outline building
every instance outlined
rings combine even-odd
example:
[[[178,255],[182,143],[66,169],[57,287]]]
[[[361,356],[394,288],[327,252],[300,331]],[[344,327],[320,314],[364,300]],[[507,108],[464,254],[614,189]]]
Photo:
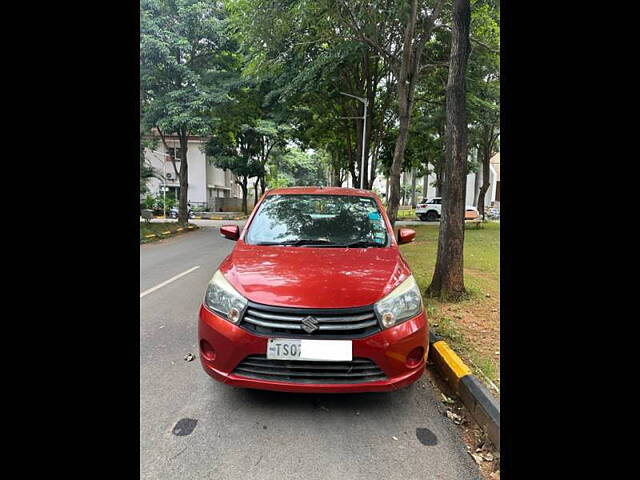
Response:
[[[190,137],[188,144],[188,201],[192,206],[203,207],[208,211],[240,211],[242,203],[242,189],[236,181],[238,177],[231,172],[213,166],[204,152],[204,146],[209,139],[208,137]],[[154,150],[145,149],[145,157],[151,165],[166,180],[167,196],[172,196],[177,199],[179,190],[179,182],[171,161],[169,153],[157,135],[158,143]],[[176,159],[176,169],[180,170],[180,160],[182,156],[178,136],[165,136],[167,145]],[[163,180],[152,178],[147,184],[152,195],[162,194]],[[253,205],[253,197],[251,188],[248,193],[248,203],[250,210]],[[253,185],[251,178],[248,185]]]

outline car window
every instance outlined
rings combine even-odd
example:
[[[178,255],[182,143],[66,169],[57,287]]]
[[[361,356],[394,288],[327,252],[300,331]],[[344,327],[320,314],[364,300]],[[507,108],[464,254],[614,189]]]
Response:
[[[384,219],[374,199],[367,197],[340,195],[319,195],[287,194],[268,196],[260,206],[249,227],[245,240],[248,244],[275,244],[318,241],[330,245],[344,245],[360,241],[370,243],[374,246],[388,246],[389,237]]]

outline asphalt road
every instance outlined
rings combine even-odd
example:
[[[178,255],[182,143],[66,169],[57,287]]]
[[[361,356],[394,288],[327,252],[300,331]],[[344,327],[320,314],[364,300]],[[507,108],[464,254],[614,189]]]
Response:
[[[215,382],[202,371],[197,356],[197,311],[207,283],[223,259],[232,250],[233,242],[220,237],[216,228],[202,229],[140,247],[140,293],[144,292],[194,267],[198,268],[140,298],[140,479],[147,479],[353,479],[440,479],[459,480],[481,478],[476,465],[465,450],[458,427],[445,416],[439,392],[430,379],[429,372],[411,387],[391,393],[334,395],[290,394],[237,389]],[[197,357],[189,363],[182,358],[191,352]]]

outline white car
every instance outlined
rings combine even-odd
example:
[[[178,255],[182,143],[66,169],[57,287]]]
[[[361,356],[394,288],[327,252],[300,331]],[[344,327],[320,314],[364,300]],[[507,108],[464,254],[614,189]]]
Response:
[[[441,216],[441,197],[435,197],[430,200],[424,199],[416,207],[416,214],[420,219],[422,221],[437,221]],[[465,218],[477,218],[479,215],[477,208],[471,205],[466,205],[465,208]]]

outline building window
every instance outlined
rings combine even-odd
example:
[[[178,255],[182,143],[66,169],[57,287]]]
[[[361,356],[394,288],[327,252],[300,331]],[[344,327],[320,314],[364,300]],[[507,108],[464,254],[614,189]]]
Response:
[[[177,161],[181,161],[183,157],[182,152],[182,148],[178,147],[170,147],[168,150],[169,155],[173,156]],[[169,157],[167,157],[167,161],[171,161]]]

